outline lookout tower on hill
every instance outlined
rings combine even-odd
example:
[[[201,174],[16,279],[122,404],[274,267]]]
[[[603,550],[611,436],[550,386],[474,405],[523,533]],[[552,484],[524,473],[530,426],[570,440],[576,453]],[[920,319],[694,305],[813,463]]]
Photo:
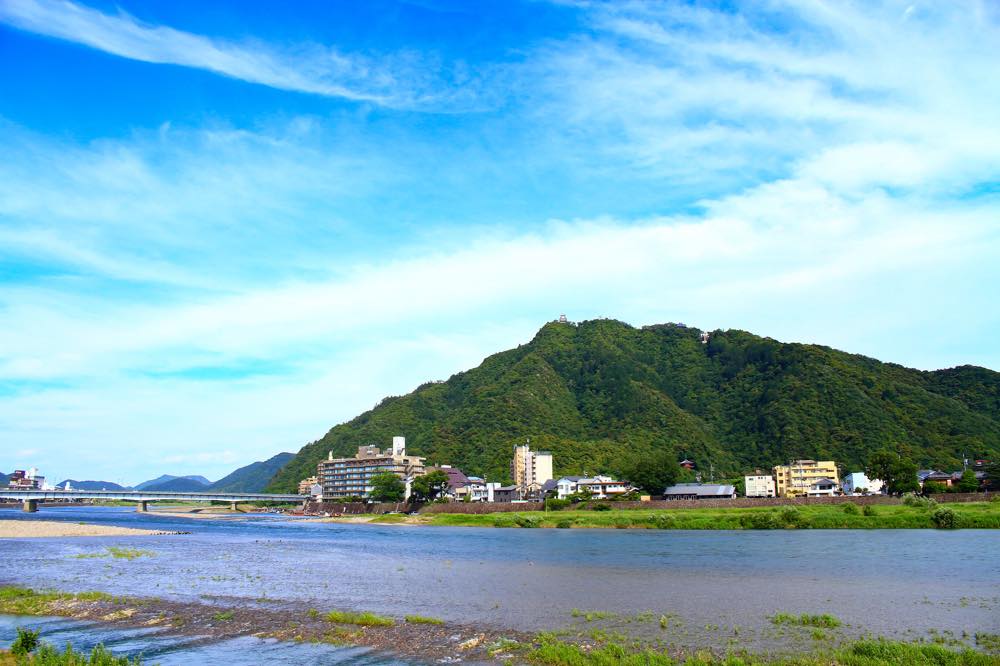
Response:
[[[561,314],[558,319],[559,324],[560,323],[568,323],[568,320],[566,315],[565,314]]]

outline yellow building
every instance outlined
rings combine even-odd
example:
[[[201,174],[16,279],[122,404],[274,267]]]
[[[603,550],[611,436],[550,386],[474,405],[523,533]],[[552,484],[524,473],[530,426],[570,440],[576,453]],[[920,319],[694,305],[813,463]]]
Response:
[[[789,465],[780,465],[773,468],[777,497],[790,497],[831,494],[828,489],[829,483],[820,483],[825,480],[832,481],[835,486],[839,486],[839,478],[835,461],[796,460]]]
[[[514,482],[522,491],[537,491],[547,481],[553,479],[552,464],[552,454],[548,452],[530,450],[529,446],[527,444],[514,447],[514,458],[511,465],[511,471]]]

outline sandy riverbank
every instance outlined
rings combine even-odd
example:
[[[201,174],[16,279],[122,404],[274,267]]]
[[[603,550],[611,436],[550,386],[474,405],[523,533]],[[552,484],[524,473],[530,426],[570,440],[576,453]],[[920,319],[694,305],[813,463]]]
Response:
[[[137,529],[113,526],[37,520],[0,520],[0,538],[76,537],[103,536],[140,536],[172,534],[177,532],[171,532]]]

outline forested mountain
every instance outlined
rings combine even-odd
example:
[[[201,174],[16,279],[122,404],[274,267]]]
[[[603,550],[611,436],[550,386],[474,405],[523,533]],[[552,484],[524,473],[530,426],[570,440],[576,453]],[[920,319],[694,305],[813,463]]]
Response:
[[[816,345],[784,343],[735,330],[711,332],[708,344],[699,342],[700,330],[670,323],[637,329],[612,319],[577,324],[549,323],[528,344],[488,357],[480,366],[439,383],[427,383],[406,396],[385,398],[373,409],[330,430],[322,439],[306,445],[269,485],[270,491],[294,491],[299,480],[316,472],[316,463],[331,450],[337,455],[352,455],[360,444],[388,445],[393,435],[406,435],[408,452],[497,480],[506,479],[513,446],[530,438],[533,448],[552,450],[556,474],[618,472],[636,457],[663,449],[694,460],[703,470],[712,465],[719,476],[772,465],[794,458],[834,459],[858,470],[870,453],[888,446],[905,451],[921,466],[955,470],[964,456],[1000,458],[1000,373],[973,366],[924,372]]]
[[[266,461],[256,462],[236,470],[225,477],[207,487],[205,491],[236,492],[262,492],[272,477],[295,456],[291,453],[279,453]]]

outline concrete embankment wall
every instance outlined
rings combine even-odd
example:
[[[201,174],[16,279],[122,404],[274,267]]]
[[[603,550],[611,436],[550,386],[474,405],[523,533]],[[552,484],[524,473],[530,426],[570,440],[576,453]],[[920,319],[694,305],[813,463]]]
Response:
[[[607,502],[615,509],[643,509],[672,510],[692,508],[760,508],[776,506],[801,506],[852,503],[857,505],[880,504],[899,504],[901,500],[897,497],[873,495],[806,498],[751,498],[696,500],[657,500],[646,502],[633,501]],[[460,503],[434,504],[421,508],[420,513],[440,513],[485,514],[489,513],[539,511],[545,507],[541,502],[516,503]],[[979,493],[958,493],[954,494],[937,494],[933,496],[939,503],[987,501],[992,495]],[[592,510],[594,506],[605,502],[589,502],[571,506],[575,510]]]
[[[337,502],[320,502],[310,501],[305,504],[304,512],[308,514],[320,514],[324,513],[348,515],[379,514],[412,510],[405,503],[379,503],[369,504],[358,502],[353,503]]]

